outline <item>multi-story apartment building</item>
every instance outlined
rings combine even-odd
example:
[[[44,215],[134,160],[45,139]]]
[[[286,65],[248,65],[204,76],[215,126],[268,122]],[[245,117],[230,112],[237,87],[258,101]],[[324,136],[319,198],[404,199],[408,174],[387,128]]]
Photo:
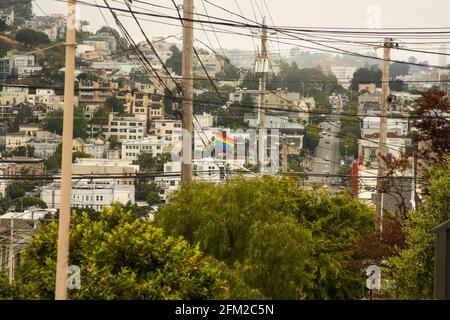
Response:
[[[133,91],[124,91],[117,93],[117,97],[120,102],[125,106],[125,110],[129,113],[143,118],[145,119],[149,118],[153,120],[159,119],[163,119],[164,117],[165,108],[163,96],[143,90],[139,90]]]
[[[92,104],[100,105],[104,105],[107,98],[113,95],[113,91],[118,89],[118,83],[114,82],[106,82],[102,81],[96,82],[87,80],[79,81],[78,102],[81,105],[94,105]]]
[[[26,102],[28,98],[29,91],[28,87],[10,87],[4,86],[0,92],[0,105],[15,105],[21,103]],[[0,69],[1,67],[2,59],[0,59]]]
[[[107,140],[113,136],[117,137],[119,142],[124,142],[132,140],[138,140],[143,138],[146,133],[147,129],[147,120],[140,117],[119,117],[112,113],[109,114],[108,124],[102,125],[91,124],[92,128],[92,132],[96,135],[100,133],[104,135]]]
[[[150,153],[154,156],[158,156],[165,152],[166,152],[170,149],[165,148],[166,144],[165,141],[155,136],[149,136],[139,140],[123,142],[122,145],[122,159],[126,160],[130,160],[132,161],[137,160],[139,153]]]
[[[31,138],[28,134],[21,132],[17,132],[19,133],[8,133],[3,136],[0,136],[0,144],[5,146],[6,150],[12,150],[16,149],[20,147],[26,147],[31,140]]]
[[[7,178],[16,174],[16,165],[13,163],[0,163],[0,197],[2,198],[6,198],[7,189],[11,182],[11,180]]]
[[[335,75],[339,84],[346,88],[350,88],[351,83],[354,74],[357,69],[357,67],[345,66],[332,66],[330,69],[331,73]]]

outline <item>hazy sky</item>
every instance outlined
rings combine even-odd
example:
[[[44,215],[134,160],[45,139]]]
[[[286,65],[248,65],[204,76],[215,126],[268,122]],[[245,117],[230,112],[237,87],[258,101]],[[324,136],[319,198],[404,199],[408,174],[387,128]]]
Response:
[[[260,20],[262,15],[266,15],[268,20],[268,24],[272,24],[272,18],[275,25],[280,26],[303,27],[364,28],[371,27],[392,28],[411,28],[446,27],[450,18],[450,0],[430,0],[426,1],[404,0],[340,0],[265,0],[266,6],[263,0],[208,0],[231,11],[239,14],[237,3],[245,16],[253,20]],[[153,20],[161,22],[141,21],[148,36],[153,37],[176,35],[182,31],[177,21],[151,17],[140,16],[140,18]],[[217,33],[221,45],[226,48],[254,49],[254,45],[251,37]],[[439,51],[440,44],[407,44],[411,42],[450,42],[450,36],[421,39],[400,39],[400,43],[404,43],[407,48],[432,51]],[[89,21],[93,30],[100,28],[105,22],[98,9],[79,4],[79,15],[81,19]],[[147,5],[154,4],[173,8],[171,0],[164,0],[146,1],[139,3],[134,0],[134,5],[143,9],[134,8],[138,11],[150,10],[149,12],[168,14],[176,17],[176,11]],[[201,0],[194,0],[195,7],[198,13],[205,13],[203,5],[205,5],[209,15],[233,20],[244,21],[238,17],[220,10]],[[45,13],[67,13],[67,4],[60,0],[35,0]],[[413,54],[421,60],[425,59],[434,64],[438,64],[438,55],[433,55],[394,51],[391,59],[403,60]],[[127,29],[136,40],[144,40],[133,18],[119,17]],[[213,33],[208,32],[208,39],[201,29],[195,31],[195,36],[203,41],[211,41],[214,47],[218,48],[218,43]],[[299,40],[279,40],[293,45],[281,44],[281,51],[285,52],[294,45],[318,47]],[[362,47],[349,44],[338,44],[340,48],[363,53]],[[226,27],[217,26],[216,31],[222,28],[237,32],[249,34],[249,29]],[[125,8],[122,0],[107,0],[112,7]],[[116,27],[110,13],[105,10],[103,12],[109,24]],[[269,46],[271,51],[277,52],[278,44],[273,43]],[[83,0],[84,2],[97,3],[103,5],[103,0]],[[42,11],[34,5],[35,14],[42,15]],[[368,41],[365,39],[345,38],[354,41]],[[369,41],[382,41],[382,38],[374,38]],[[183,0],[175,0],[176,4],[181,4]],[[381,48],[376,51],[381,56]],[[270,15],[267,14],[267,7],[270,9]],[[209,24],[204,27],[210,29]]]

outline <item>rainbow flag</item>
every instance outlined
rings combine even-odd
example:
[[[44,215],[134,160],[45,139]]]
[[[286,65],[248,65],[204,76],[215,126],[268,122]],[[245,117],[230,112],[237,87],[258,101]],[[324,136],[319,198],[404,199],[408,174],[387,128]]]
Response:
[[[230,152],[234,151],[234,148],[235,144],[234,140],[228,137],[221,131],[217,131],[215,134],[215,139],[216,149],[225,150],[225,152]]]

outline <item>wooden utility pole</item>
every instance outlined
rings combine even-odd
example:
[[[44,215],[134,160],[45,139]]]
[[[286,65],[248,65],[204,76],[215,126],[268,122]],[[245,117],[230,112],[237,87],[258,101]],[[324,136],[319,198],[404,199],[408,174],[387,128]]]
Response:
[[[261,35],[261,51],[258,57],[257,62],[257,69],[256,71],[260,73],[259,82],[259,109],[258,116],[259,114],[258,131],[258,161],[259,171],[263,173],[264,165],[264,156],[266,151],[265,144],[266,137],[265,132],[265,113],[267,101],[266,100],[266,92],[268,73],[268,64],[267,41],[267,28],[265,22],[265,18],[263,18],[262,28]]]
[[[11,212],[10,227],[10,242],[9,249],[8,268],[8,273],[9,283],[11,286],[13,281],[14,275],[14,220],[14,216]]]
[[[59,218],[56,273],[55,300],[67,300],[67,283],[69,244],[70,221],[72,176],[72,151],[73,129],[74,105],[74,75],[75,63],[76,31],[75,19],[76,11],[76,0],[68,0],[68,12],[66,24],[66,35],[65,76],[64,99],[63,134],[62,151],[61,188],[61,201]]]
[[[387,151],[386,140],[387,142],[387,117],[389,82],[390,50],[393,46],[393,39],[389,38],[385,38],[383,48],[384,48],[382,78],[382,91],[380,99],[380,112],[381,110],[380,125],[379,154],[378,155],[378,170],[376,202],[376,208],[375,227],[376,231],[381,232],[382,230],[383,202],[383,180],[381,177],[385,175],[385,162]]]
[[[192,152],[193,130],[193,0],[184,0],[183,7],[183,15],[184,19],[183,26],[183,41],[182,64],[183,90],[183,120],[182,124],[183,132],[183,154],[181,170],[181,179],[183,184],[188,184],[192,182]]]

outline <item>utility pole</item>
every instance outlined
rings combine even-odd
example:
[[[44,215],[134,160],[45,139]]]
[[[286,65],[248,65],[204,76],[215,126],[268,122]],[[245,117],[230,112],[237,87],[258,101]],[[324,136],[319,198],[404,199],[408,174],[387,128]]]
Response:
[[[67,300],[67,279],[68,267],[69,245],[70,219],[72,178],[72,151],[73,129],[74,105],[74,75],[75,63],[76,31],[75,19],[76,11],[76,0],[68,0],[68,12],[66,24],[65,86],[64,91],[64,106],[63,129],[62,158],[61,181],[61,200],[58,233],[57,256],[55,293],[55,300]]]
[[[184,0],[183,5],[183,15],[184,19],[183,26],[183,42],[182,65],[183,89],[183,120],[182,124],[183,132],[183,154],[181,170],[181,179],[183,184],[190,184],[192,181],[192,152],[193,130],[193,0]]]
[[[287,173],[288,171],[288,148],[287,139],[285,134],[283,134],[282,141],[282,173]]]
[[[380,177],[384,176],[385,172],[385,162],[387,151],[386,143],[387,137],[387,115],[389,83],[390,50],[393,46],[393,39],[389,38],[385,38],[383,48],[384,48],[382,78],[382,91],[380,99],[380,109],[381,113],[380,122],[380,135],[378,161],[378,169],[376,205],[375,230],[381,233],[382,229],[383,201],[383,181]]]
[[[9,250],[8,269],[8,273],[9,283],[11,286],[13,281],[14,275],[14,221],[13,214],[11,214],[10,225],[10,241]]]
[[[258,127],[258,161],[259,171],[263,173],[264,167],[264,157],[266,149],[265,146],[266,135],[265,132],[265,122],[266,100],[266,92],[268,73],[268,64],[267,41],[267,28],[265,22],[265,18],[263,18],[261,36],[261,51],[257,59],[257,69],[256,71],[260,73],[259,82],[259,105],[258,116],[259,120]]]

